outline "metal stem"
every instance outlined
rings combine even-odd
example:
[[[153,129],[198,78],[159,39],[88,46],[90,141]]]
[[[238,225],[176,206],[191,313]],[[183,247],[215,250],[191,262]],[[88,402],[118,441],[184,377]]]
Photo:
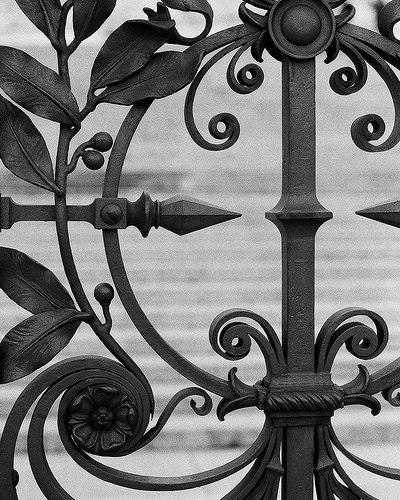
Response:
[[[315,189],[315,60],[296,61],[288,59],[283,62],[283,162],[282,195],[279,227],[282,234],[283,266],[283,342],[289,371],[314,371],[314,256],[315,234],[319,224],[314,219],[315,212],[320,208],[316,198]]]
[[[282,112],[283,137],[282,141],[283,155],[283,171],[282,188],[286,203],[285,210],[289,216],[300,210],[304,212],[314,210],[315,190],[315,59],[299,62],[287,59],[283,61]],[[314,286],[315,276],[314,261],[316,228],[314,224],[307,224],[308,218],[301,224],[295,220],[282,223],[282,327],[283,345],[289,371],[314,371]],[[285,472],[283,479],[282,498],[286,500],[295,498],[299,500],[309,500],[313,498],[314,429],[310,427],[289,427],[284,434],[283,465]]]
[[[321,224],[332,217],[331,213],[325,210],[317,200],[316,191],[315,158],[316,154],[315,109],[315,59],[299,60],[284,58],[282,78],[283,132],[283,163],[282,196],[277,206],[265,216],[274,222],[280,230],[282,238],[282,339],[288,371],[300,375],[314,371],[314,323],[315,235]],[[283,445],[283,462],[285,473],[283,480],[282,495],[283,500],[309,500],[313,498],[314,440],[314,429],[312,425],[297,425],[293,422],[285,429]]]

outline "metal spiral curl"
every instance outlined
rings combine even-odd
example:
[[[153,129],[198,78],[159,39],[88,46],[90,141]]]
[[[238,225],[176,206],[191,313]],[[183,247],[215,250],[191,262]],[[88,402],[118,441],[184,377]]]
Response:
[[[44,371],[28,385],[17,400],[8,417],[1,440],[1,450],[0,475],[4,475],[4,471],[13,464],[16,443],[20,429],[24,419],[37,399],[40,398],[33,412],[28,433],[28,453],[33,473],[38,484],[46,498],[72,499],[62,488],[52,473],[47,461],[44,443],[44,429],[46,420],[53,405],[59,396],[73,387],[86,387],[93,383],[106,384],[124,390],[124,394],[128,395],[136,411],[136,425],[131,429],[126,429],[126,440],[117,450],[113,449],[112,456],[120,455],[143,435],[151,416],[152,395],[136,376],[118,363],[102,357],[79,357],[60,362]],[[62,409],[59,411],[59,425],[60,435],[66,440],[72,443]],[[8,499],[17,499],[14,485],[6,481],[4,485],[4,493]],[[68,403],[66,398],[63,403]]]
[[[382,395],[389,404],[395,407],[399,407],[400,405],[400,393],[399,395],[400,387],[400,383],[398,383],[382,391]]]
[[[146,433],[143,432],[150,417],[150,403],[144,387],[136,377],[117,362],[101,357],[79,357],[60,362],[41,373],[23,392],[17,400],[7,420],[1,440],[0,453],[0,474],[4,496],[9,500],[17,500],[16,485],[17,472],[9,473],[14,470],[14,453],[19,432],[23,422],[30,409],[39,398],[32,415],[28,435],[28,452],[32,470],[36,481],[46,498],[56,498],[62,500],[73,500],[56,479],[51,470],[47,460],[44,443],[44,430],[46,420],[53,405],[60,395],[64,394],[60,403],[58,418],[60,436],[66,450],[78,465],[94,476],[107,482],[134,489],[145,490],[179,490],[193,488],[218,481],[233,474],[255,460],[268,444],[271,432],[268,420],[252,445],[238,457],[224,465],[196,474],[173,477],[155,477],[130,473],[123,473],[119,470],[105,465],[95,460],[82,449],[71,437],[67,409],[84,388],[100,386],[117,389],[111,398],[123,389],[131,398],[140,397],[141,401],[135,399],[135,405],[142,405],[135,415],[140,422],[135,428],[130,439],[118,449],[114,449],[109,452],[96,454],[107,456],[120,456],[144,446],[154,439],[163,427],[177,404],[189,396],[199,396],[204,398],[204,403],[200,406],[192,399],[191,406],[198,415],[205,415],[211,410],[212,402],[207,393],[199,388],[189,388],[178,392],[171,400],[161,415],[156,425]]]
[[[261,67],[253,63],[246,65],[237,72],[237,77],[235,73],[237,64],[241,56],[252,46],[252,42],[250,42],[240,48],[232,59],[228,66],[227,73],[227,81],[231,89],[238,93],[243,95],[252,93],[260,87],[264,80],[264,73]]]
[[[121,456],[129,454],[147,445],[157,437],[165,426],[168,420],[177,406],[185,399],[189,397],[198,396],[203,398],[204,402],[200,406],[196,400],[191,399],[190,405],[196,415],[203,416],[209,414],[212,409],[213,405],[211,397],[201,388],[192,387],[181,390],[173,396],[160,416],[155,426],[145,433],[142,428],[146,429],[148,421],[146,423],[146,427],[143,427],[142,419],[136,418],[136,428],[132,430],[132,438],[117,450],[108,450],[98,453],[94,453],[92,449],[87,449],[80,444],[77,446],[75,435],[71,435],[69,421],[64,422],[65,418],[63,415],[68,414],[68,406],[70,406],[70,401],[65,402],[61,400],[59,414],[61,418],[59,420],[59,430],[61,438],[66,449],[70,454],[74,452],[74,448],[82,451],[104,456]],[[138,407],[136,415],[138,417],[142,416]],[[67,392],[63,398],[72,399]],[[139,429],[139,422],[142,426]]]
[[[383,351],[387,344],[388,340],[388,329],[386,324],[382,317],[372,311],[360,308],[347,308],[341,310],[334,314],[325,322],[320,331],[316,343],[316,367],[318,372],[330,371],[336,355],[341,347],[345,344],[347,349],[351,354],[360,359],[372,359],[376,357]],[[356,316],[365,316],[371,319],[375,325],[376,331],[372,328],[360,322],[344,322]]]
[[[340,95],[349,95],[357,92],[363,88],[368,78],[368,69],[364,59],[357,50],[344,40],[339,41],[339,49],[346,54],[354,64],[355,68],[349,67],[344,67],[337,70],[330,76],[330,86],[334,92]]]
[[[266,438],[270,433],[267,421],[257,439],[250,448],[237,458],[222,466],[195,474],[173,477],[160,477],[123,472],[95,460],[71,439],[68,425],[64,417],[64,413],[70,404],[75,392],[71,387],[82,386],[84,382],[90,382],[124,385],[125,389],[133,392],[141,387],[123,380],[126,369],[117,363],[104,358],[94,358],[90,357],[71,360],[52,367],[41,375],[34,382],[35,389],[29,393],[32,398],[29,405],[39,396],[39,390],[43,391],[43,385],[48,379],[49,371],[57,382],[46,391],[40,399],[33,413],[28,438],[28,449],[32,470],[38,484],[46,498],[56,498],[62,500],[72,500],[71,496],[62,488],[50,470],[44,450],[44,425],[51,407],[60,394],[68,390],[60,404],[59,417],[59,430],[61,439],[67,452],[76,463],[90,474],[107,482],[133,489],[163,491],[193,488],[218,481],[238,471],[254,460],[267,445]],[[212,401],[206,392],[199,388],[189,388],[181,391],[173,397],[161,415],[155,427],[144,434],[144,421],[139,427],[132,441],[128,442],[118,450],[114,450],[110,453],[96,453],[108,456],[121,456],[145,446],[157,436],[178,403],[189,396],[202,396],[205,403],[199,406],[193,399],[191,403],[192,409],[199,415],[208,414],[212,407]],[[141,420],[146,421],[150,415],[148,403],[147,412]],[[21,405],[27,404],[25,400],[21,397]],[[30,408],[26,405],[26,411]]]
[[[279,340],[272,326],[262,317],[250,311],[238,309],[234,309],[223,312],[213,320],[209,330],[209,337],[210,343],[215,352],[222,357],[231,361],[241,360],[249,354],[251,346],[252,339],[257,343],[266,361],[267,371],[273,374],[283,374],[286,370],[286,366],[281,345]],[[240,318],[248,318],[256,322],[260,326],[262,331],[242,321],[236,321]]]
[[[372,142],[381,139],[385,133],[386,127],[383,118],[376,114],[366,114],[356,119],[353,123],[351,129],[352,138],[357,147],[367,152],[380,152],[392,149],[400,140],[400,99],[398,92],[400,82],[393,70],[381,55],[371,47],[361,41],[342,33],[337,34],[342,49],[352,60],[356,67],[356,74],[351,68],[344,68],[334,73],[330,79],[331,86],[335,92],[345,95],[356,92],[364,86],[367,76],[365,61],[375,69],[388,88],[393,101],[395,112],[395,119],[391,134],[380,144],[372,144]],[[390,58],[390,62],[397,67],[399,63]]]
[[[219,140],[224,140],[225,142],[219,144],[215,144],[205,139],[198,129],[195,122],[193,109],[195,97],[200,83],[211,68],[224,57],[228,54],[244,44],[245,50],[249,48],[254,41],[257,34],[251,34],[251,35],[231,44],[220,51],[211,58],[201,69],[193,81],[187,94],[184,109],[186,126],[189,133],[193,140],[202,148],[213,151],[218,151],[228,149],[236,143],[240,134],[240,125],[238,119],[233,115],[229,113],[219,113],[210,120],[208,129],[213,138]],[[236,91],[244,94],[254,91],[261,85],[262,81],[260,74],[261,69],[254,65],[250,65],[239,73],[237,80],[234,74],[234,67],[242,52],[240,51],[236,55],[232,66],[228,70],[228,84]],[[251,78],[246,75],[249,70],[251,74]],[[223,124],[224,130],[218,129]]]
[[[397,43],[399,42],[399,39],[395,36],[394,32],[394,28],[396,24],[400,21],[400,5],[398,0],[395,0],[390,2],[383,6],[378,15],[378,28],[380,33],[385,37]]]
[[[375,114],[368,114],[360,117],[353,122],[351,129],[351,133],[354,143],[362,149],[366,149],[370,144],[370,142],[381,139],[385,133],[386,127],[384,120],[379,115]]]
[[[336,21],[336,29],[338,29],[350,22],[354,17],[356,14],[356,10],[354,6],[350,4],[346,4],[348,5],[345,5],[343,11],[335,17]]]

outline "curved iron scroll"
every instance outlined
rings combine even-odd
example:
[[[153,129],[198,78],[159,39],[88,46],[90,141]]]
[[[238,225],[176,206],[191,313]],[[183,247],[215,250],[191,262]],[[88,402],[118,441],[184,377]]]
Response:
[[[360,91],[367,81],[369,65],[382,77],[392,97],[395,111],[394,127],[385,139],[385,121],[374,113],[357,118],[350,129],[354,143],[366,152],[391,150],[400,140],[400,83],[392,67],[399,69],[399,43],[392,28],[400,19],[400,0],[389,1],[378,15],[379,34],[351,24],[356,9],[342,0],[248,0],[238,4],[238,25],[211,35],[213,12],[208,0],[162,0],[155,9],[144,8],[147,19],[127,20],[108,37],[93,63],[85,107],[80,109],[71,90],[69,58],[89,36],[96,32],[113,12],[117,0],[99,2],[15,0],[25,15],[45,34],[58,57],[57,73],[19,49],[0,45],[0,88],[8,97],[0,96],[0,160],[9,171],[27,182],[54,194],[54,206],[23,206],[4,196],[0,205],[0,228],[9,229],[18,221],[54,220],[64,269],[72,295],[51,271],[16,249],[0,247],[0,287],[10,299],[33,314],[6,333],[0,344],[0,383],[8,383],[28,375],[50,362],[71,340],[80,324],[85,321],[116,360],[90,356],[70,359],[48,367],[30,383],[17,400],[9,416],[0,441],[0,487],[6,499],[18,499],[18,473],[14,469],[14,452],[21,424],[32,407],[27,444],[33,473],[44,495],[51,500],[72,498],[51,473],[44,449],[44,425],[50,409],[60,396],[57,428],[66,451],[79,466],[100,479],[133,489],[162,491],[188,489],[216,482],[252,464],[243,479],[224,499],[276,499],[281,478],[283,499],[312,499],[314,476],[318,499],[373,499],[350,479],[338,461],[334,447],[359,466],[384,477],[400,479],[399,471],[367,462],[346,451],[329,423],[335,411],[347,405],[364,404],[376,415],[382,409],[375,395],[380,392],[391,405],[400,406],[400,359],[371,375],[362,364],[358,377],[341,387],[331,381],[331,369],[336,355],[344,344],[350,353],[363,360],[379,356],[388,342],[388,326],[376,312],[351,307],[333,314],[322,327],[314,343],[314,261],[315,237],[319,227],[333,216],[317,200],[315,180],[315,57],[326,52],[326,63],[332,63],[342,51],[354,65],[334,70],[329,83],[335,92],[344,96]],[[234,366],[224,380],[196,366],[169,345],[151,323],[137,301],[125,269],[117,231],[134,225],[145,238],[152,227],[161,227],[183,235],[241,215],[183,196],[155,202],[146,192],[135,202],[119,197],[120,180],[127,151],[140,124],[153,102],[189,86],[184,107],[187,130],[198,146],[214,151],[230,148],[240,137],[240,124],[232,113],[220,113],[209,120],[210,141],[196,127],[193,104],[200,84],[216,63],[229,56],[226,75],[229,88],[240,94],[249,94],[262,86],[265,77],[260,65],[266,53],[281,62],[283,71],[283,187],[281,201],[265,215],[281,231],[283,246],[283,316],[282,343],[270,323],[259,315],[245,309],[231,309],[218,315],[209,328],[210,345],[217,355],[236,363],[247,356],[254,342],[265,359],[265,370],[253,385],[241,381]],[[221,421],[231,412],[252,406],[263,412],[266,421],[254,443],[235,460],[208,471],[184,477],[159,478],[119,471],[96,460],[96,456],[120,457],[134,452],[156,439],[178,404],[192,396],[200,397],[203,403],[189,402],[198,417],[212,412],[210,392],[221,397],[216,412]],[[112,335],[112,302],[116,290],[132,322],[155,352],[167,363],[197,386],[180,390],[166,406],[154,427],[149,427],[155,404],[151,384],[135,360],[121,347]],[[74,261],[69,234],[69,221],[87,221],[101,231],[114,286],[103,282],[96,287],[93,295],[102,308],[104,318],[99,318],[86,294]],[[102,130],[72,151],[70,142],[80,133],[82,122],[104,102],[130,107],[115,139]],[[90,171],[102,168],[109,150],[102,195],[87,206],[67,205],[68,180],[81,160]],[[173,19],[173,10],[191,11],[205,18],[204,31],[192,38],[182,36]],[[53,161],[43,136],[24,110],[61,125],[56,157]],[[363,210],[359,214],[400,227],[400,211],[398,202]],[[250,52],[256,62],[241,66],[241,57]],[[71,13],[73,38],[69,43],[65,37]],[[357,318],[368,318],[369,326]]]

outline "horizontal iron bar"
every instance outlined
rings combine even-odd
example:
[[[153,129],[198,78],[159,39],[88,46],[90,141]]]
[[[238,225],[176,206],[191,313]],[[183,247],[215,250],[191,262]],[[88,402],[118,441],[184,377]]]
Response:
[[[16,203],[9,197],[2,197],[0,203],[0,229],[10,229],[14,223],[26,221],[39,221],[44,222],[51,221],[55,221],[55,207],[50,205],[24,205]],[[89,205],[75,206],[67,206],[68,220],[73,221],[84,221],[95,225],[95,201]]]
[[[241,216],[241,214],[225,210],[210,204],[185,196],[179,195],[160,202],[152,200],[148,193],[143,193],[137,201],[131,202],[124,198],[96,198],[90,205],[67,206],[67,217],[69,221],[79,221],[91,223],[96,229],[124,229],[130,226],[136,226],[145,238],[152,227],[161,227],[182,236]],[[16,203],[9,197],[0,197],[0,229],[10,229],[15,222],[30,221],[56,221],[55,207],[50,205],[24,205]]]

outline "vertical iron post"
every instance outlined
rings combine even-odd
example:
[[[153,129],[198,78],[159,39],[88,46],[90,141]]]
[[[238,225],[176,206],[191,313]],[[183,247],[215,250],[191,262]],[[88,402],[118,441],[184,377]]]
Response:
[[[301,388],[310,374],[314,374],[314,299],[315,277],[315,235],[321,224],[332,217],[331,213],[324,209],[318,201],[316,194],[316,181],[315,78],[315,59],[297,60],[285,56],[282,67],[282,130],[282,151],[283,155],[282,196],[278,204],[266,217],[275,223],[281,232],[282,241],[282,340],[288,371],[294,379],[294,384]],[[293,420],[289,420],[285,430],[283,452],[283,464],[285,472],[282,490],[282,499],[287,500],[295,498],[299,500],[309,500],[313,498],[314,440],[314,428],[311,422]]]

